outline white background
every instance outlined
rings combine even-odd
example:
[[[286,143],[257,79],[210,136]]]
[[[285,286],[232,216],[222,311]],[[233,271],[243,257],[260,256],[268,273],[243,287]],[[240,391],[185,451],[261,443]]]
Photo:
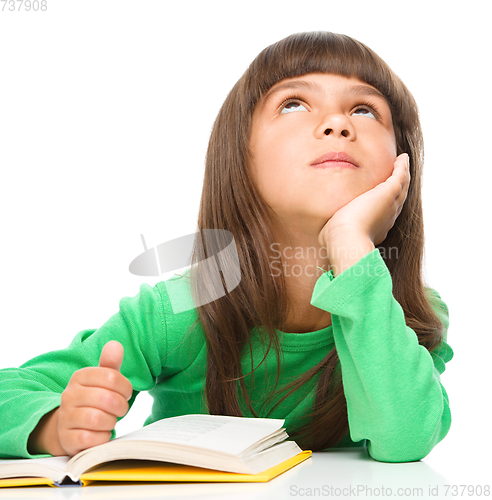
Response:
[[[294,32],[324,30],[348,34],[373,48],[406,83],[419,104],[425,140],[424,201],[426,238],[425,274],[428,285],[438,290],[450,309],[449,342],[456,354],[441,377],[450,397],[453,421],[449,434],[424,460],[454,483],[458,480],[484,484],[491,464],[488,431],[490,427],[490,389],[489,350],[491,346],[489,250],[491,163],[488,148],[490,141],[490,23],[485,2],[411,2],[371,1],[246,2],[204,1],[179,2],[108,0],[48,0],[47,12],[0,11],[0,196],[1,328],[0,367],[17,366],[43,351],[64,348],[81,329],[99,327],[117,311],[119,299],[137,294],[142,282],[153,284],[171,276],[173,272],[154,279],[132,276],[127,266],[143,249],[140,234],[144,234],[148,247],[195,231],[208,137],[216,115],[226,95],[256,55],[268,45]],[[125,432],[143,424],[150,408],[149,396],[141,393],[129,415],[118,426],[118,432]]]

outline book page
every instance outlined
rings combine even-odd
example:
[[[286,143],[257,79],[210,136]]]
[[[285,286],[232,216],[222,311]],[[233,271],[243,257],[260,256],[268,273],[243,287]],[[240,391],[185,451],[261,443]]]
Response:
[[[68,463],[69,457],[64,456],[62,457],[50,457],[34,459],[18,459],[0,460],[0,478],[11,477],[24,477],[29,476],[44,477],[48,477],[56,481],[63,479],[67,463]]]
[[[131,440],[165,442],[183,444],[237,455],[257,442],[269,436],[282,428],[284,420],[278,419],[249,418],[212,415],[186,415],[161,420],[126,435],[116,438],[112,442]]]
[[[209,420],[205,420],[198,415],[189,415],[187,419],[183,420],[182,417],[178,420],[172,418],[166,419],[165,424],[158,426],[149,425],[131,433],[124,435],[119,438],[121,440],[135,439],[142,440],[160,440],[161,437],[170,442],[186,443],[198,437],[225,425],[228,422],[220,419]]]
[[[68,456],[62,456],[58,457],[35,458],[19,459],[0,459],[0,466],[9,464],[10,465],[21,465],[28,464],[30,465],[41,464],[46,467],[59,470],[64,470],[69,458]]]

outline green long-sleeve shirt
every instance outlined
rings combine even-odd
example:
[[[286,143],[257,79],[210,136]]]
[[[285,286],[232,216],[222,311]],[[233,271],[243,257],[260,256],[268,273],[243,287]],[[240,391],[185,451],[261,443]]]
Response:
[[[451,423],[448,396],[440,381],[445,365],[454,355],[446,341],[431,353],[419,345],[417,335],[405,323],[403,310],[392,294],[392,279],[378,249],[374,249],[335,278],[331,271],[321,275],[315,285],[310,304],[331,313],[332,325],[321,330],[305,333],[286,333],[278,331],[281,347],[281,375],[278,388],[300,376],[320,361],[336,345],[340,363],[350,432],[341,446],[366,446],[373,459],[385,462],[402,462],[422,459],[447,434]],[[140,391],[149,391],[155,400],[147,424],[163,418],[190,413],[208,413],[204,394],[207,356],[204,333],[199,322],[189,333],[185,334],[198,316],[190,295],[189,281],[186,277],[175,276],[152,287],[143,283],[137,296],[121,298],[118,312],[99,328],[80,331],[67,348],[37,356],[20,367],[0,370],[0,458],[39,457],[47,455],[29,455],[26,442],[42,416],[60,405],[61,394],[75,370],[88,366],[97,366],[102,348],[110,340],[118,340],[124,347],[124,358],[121,371],[132,383],[134,391],[130,405]],[[284,418],[287,432],[299,426],[301,417],[309,412],[314,400],[315,386],[295,392],[273,411],[271,418]],[[245,380],[256,410],[275,381],[277,366],[273,349],[263,364],[254,372],[254,385],[249,375]],[[449,325],[448,309],[437,292],[429,288],[428,292],[447,329]],[[254,367],[262,360],[264,351],[258,340],[258,331],[252,329]],[[251,357],[248,349],[243,361],[243,374],[251,372]],[[264,408],[258,415],[263,417],[270,408]],[[251,416],[243,404],[244,416]]]

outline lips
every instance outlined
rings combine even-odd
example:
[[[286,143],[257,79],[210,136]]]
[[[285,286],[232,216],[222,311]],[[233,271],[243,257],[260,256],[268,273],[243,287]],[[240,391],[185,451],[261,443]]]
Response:
[[[340,162],[340,166],[350,166],[358,168],[358,166],[354,160],[347,153],[343,152],[331,151],[321,156],[314,161],[310,166],[317,167],[329,166],[332,164],[337,165],[334,163]]]

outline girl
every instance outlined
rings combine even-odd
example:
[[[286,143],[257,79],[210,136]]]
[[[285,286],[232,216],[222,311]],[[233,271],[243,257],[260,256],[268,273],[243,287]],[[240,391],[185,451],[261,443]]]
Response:
[[[139,391],[150,391],[155,401],[147,423],[184,413],[203,413],[284,418],[288,433],[303,447],[318,450],[343,446],[366,446],[373,459],[390,463],[420,460],[449,432],[451,420],[448,398],[439,378],[454,353],[445,341],[449,322],[447,307],[435,290],[425,287],[422,280],[423,228],[421,193],[423,142],[416,103],[405,85],[371,49],[347,36],[323,32],[293,34],[261,52],[230,92],[219,113],[210,138],[198,223],[199,231],[227,229],[235,242],[220,252],[220,269],[227,293],[218,294],[214,256],[223,246],[219,236],[204,248],[197,232],[190,271],[152,287],[143,283],[137,296],[120,300],[120,310],[97,330],[81,330],[68,348],[38,356],[17,369],[0,370],[0,455],[6,458],[73,454],[111,439],[116,421],[125,415]]]

